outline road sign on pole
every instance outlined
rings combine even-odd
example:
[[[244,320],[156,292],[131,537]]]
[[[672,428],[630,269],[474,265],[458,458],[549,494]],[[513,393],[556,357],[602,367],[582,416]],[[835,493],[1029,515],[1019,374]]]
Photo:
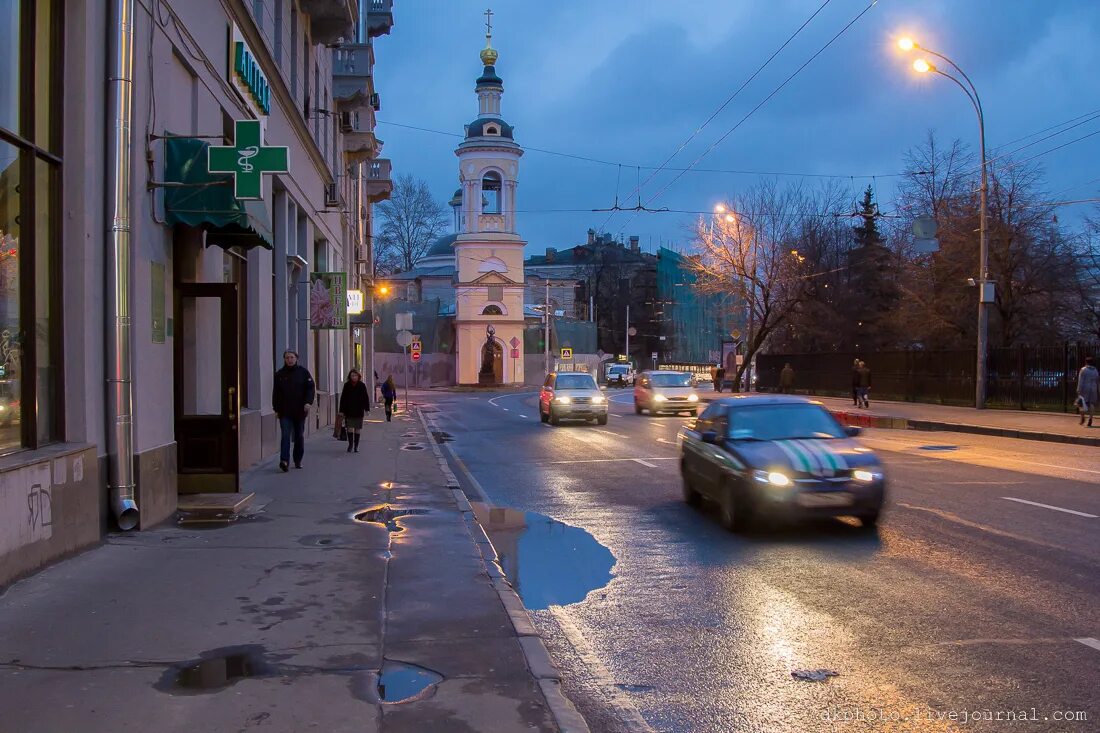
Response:
[[[573,349],[568,347],[563,347],[561,350],[561,359],[564,361],[571,361],[573,358]]]
[[[396,336],[397,343],[404,348],[410,346],[413,342],[412,334],[406,330],[400,330]]]
[[[411,353],[411,361],[415,362],[419,362],[421,359],[421,352],[418,350],[412,350]]]

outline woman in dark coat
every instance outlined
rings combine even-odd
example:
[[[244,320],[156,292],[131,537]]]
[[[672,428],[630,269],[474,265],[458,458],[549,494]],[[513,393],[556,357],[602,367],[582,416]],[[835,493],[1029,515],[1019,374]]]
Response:
[[[348,446],[347,452],[358,452],[359,442],[365,414],[370,408],[368,389],[363,381],[360,373],[353,368],[349,373],[341,394],[339,402],[339,412],[342,417],[347,432]]]
[[[391,421],[394,403],[396,396],[396,390],[392,374],[384,382],[381,388],[382,395],[385,403],[385,413],[387,421]]]

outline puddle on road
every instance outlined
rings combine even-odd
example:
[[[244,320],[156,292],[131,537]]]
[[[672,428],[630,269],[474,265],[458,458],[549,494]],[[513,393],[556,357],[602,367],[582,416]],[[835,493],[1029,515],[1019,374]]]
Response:
[[[441,444],[449,442],[453,442],[454,438],[450,433],[441,431],[433,430],[431,433],[437,443]]]
[[[414,451],[425,450],[424,446],[418,443],[412,443],[401,446],[401,450]]]
[[[409,663],[390,661],[384,661],[377,687],[380,701],[384,703],[398,703],[414,699],[421,699],[431,695],[425,694],[431,687],[430,693],[434,695],[434,687],[443,680],[443,676],[429,669]]]
[[[159,690],[171,694],[199,694],[216,692],[232,685],[243,679],[270,675],[274,670],[264,659],[262,646],[251,645],[217,649],[202,653],[199,658],[168,669],[154,687]]]
[[[610,581],[616,560],[613,554],[584,529],[569,525],[542,514],[471,502],[474,511],[497,551],[500,565],[527,608],[531,610],[544,610],[553,605],[566,605],[582,601],[591,591],[606,586]]]
[[[387,505],[354,513],[353,518],[356,522],[383,525],[390,532],[402,532],[405,528],[397,522],[402,517],[428,514],[432,510],[426,509],[395,509]]]

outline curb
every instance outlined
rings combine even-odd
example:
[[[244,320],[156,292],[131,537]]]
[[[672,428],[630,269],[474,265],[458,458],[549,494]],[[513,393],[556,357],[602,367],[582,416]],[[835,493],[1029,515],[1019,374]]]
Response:
[[[873,415],[842,410],[829,410],[842,424],[864,427],[905,430],[954,432],[1020,439],[1024,440],[1100,447],[1100,438],[1095,438],[997,427],[927,420],[921,420]]]
[[[451,469],[437,441],[429,438],[429,442],[446,480],[447,485],[481,555],[484,568],[513,626],[529,671],[539,685],[551,714],[561,733],[591,733],[589,727],[581,714],[561,690],[560,674],[520,598],[506,578],[498,561],[498,553],[477,519],[457,477]],[[417,406],[416,411],[426,432],[430,437],[432,429],[422,409]]]

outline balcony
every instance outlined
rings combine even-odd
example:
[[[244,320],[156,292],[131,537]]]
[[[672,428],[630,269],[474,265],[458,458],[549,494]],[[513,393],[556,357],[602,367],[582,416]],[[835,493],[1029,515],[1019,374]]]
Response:
[[[392,0],[365,0],[364,5],[367,11],[366,31],[369,37],[373,38],[389,34],[393,25],[392,6]]]
[[[391,161],[387,159],[375,159],[367,162],[364,184],[365,192],[368,200],[373,204],[390,198],[393,188],[391,177]]]
[[[374,92],[372,75],[373,63],[373,49],[370,43],[365,44],[344,44],[333,50],[333,96],[339,111],[346,111],[369,106]]]
[[[310,17],[310,25],[313,43],[332,44],[342,39],[352,39],[355,35],[355,28],[358,23],[358,0],[300,0],[300,10]],[[370,0],[371,7],[375,4],[375,0]]]
[[[343,132],[343,152],[348,163],[361,163],[375,158],[381,150],[381,144],[372,131],[353,129]]]

